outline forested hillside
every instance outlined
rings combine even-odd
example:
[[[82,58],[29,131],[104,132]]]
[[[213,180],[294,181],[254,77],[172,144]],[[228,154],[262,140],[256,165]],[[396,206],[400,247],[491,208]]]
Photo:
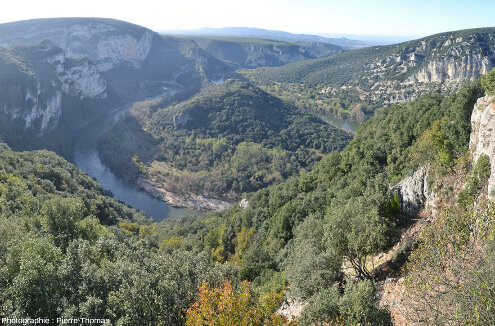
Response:
[[[471,163],[468,148],[471,129],[470,118],[474,103],[484,93],[477,83],[447,98],[440,95],[428,95],[409,103],[378,111],[375,117],[364,124],[345,150],[328,154],[308,172],[246,196],[247,202],[215,215],[168,220],[153,225],[146,217],[108,197],[98,184],[69,163],[50,152],[13,152],[4,144],[0,150],[0,289],[0,313],[12,317],[46,317],[95,315],[112,323],[125,325],[148,324],[207,324],[232,320],[244,323],[278,325],[290,324],[283,316],[275,313],[286,295],[306,303],[297,323],[303,325],[326,322],[354,325],[391,325],[392,317],[387,308],[377,305],[377,282],[390,275],[405,273],[403,306],[410,324],[445,323],[490,324],[493,319],[492,267],[493,208],[482,200],[490,173],[490,158],[482,154],[476,163]],[[389,187],[424,165],[429,169],[428,186],[447,208],[424,227],[419,244],[414,242],[397,247],[403,233],[418,224],[406,213],[398,191],[390,191]],[[384,265],[374,266],[375,257],[393,247],[395,251]],[[465,178],[460,189],[452,188],[452,179]],[[493,79],[483,85],[492,89]],[[445,294],[443,286],[449,286],[453,289]]]
[[[310,168],[324,154],[343,148],[351,138],[351,134],[331,126],[319,119],[284,103],[279,99],[247,83],[231,80],[222,85],[212,85],[190,100],[179,104],[163,107],[158,103],[146,102],[133,108],[129,117],[109,130],[100,144],[103,159],[119,174],[131,180],[141,176],[156,187],[179,193],[191,193],[231,201],[239,198],[240,194],[254,191],[297,174],[302,169]]]
[[[239,267],[239,278],[251,282],[263,291],[278,291],[290,283],[290,296],[308,302],[299,321],[304,326],[315,322],[338,320],[347,324],[385,325],[390,323],[390,315],[370,303],[375,301],[376,288],[372,280],[379,281],[383,274],[371,264],[373,257],[392,248],[401,238],[401,234],[413,224],[412,216],[406,214],[397,191],[391,192],[389,187],[423,166],[429,166],[429,184],[435,192],[445,194],[445,205],[456,201],[448,196],[453,190],[441,180],[459,169],[469,169],[468,150],[471,112],[476,101],[483,93],[478,83],[447,98],[440,95],[428,95],[412,102],[377,111],[376,116],[362,126],[345,150],[327,155],[310,171],[281,184],[269,187],[247,196],[248,205],[237,205],[225,212],[214,217],[161,222],[156,230],[166,244],[174,239],[174,246],[181,248],[200,248],[209,253],[211,262],[227,262]],[[411,243],[397,249],[388,268],[400,273],[401,268],[415,244]],[[479,189],[476,185],[464,198],[477,198]],[[473,201],[462,199],[463,204]]]
[[[274,94],[290,100],[312,111],[327,112],[340,116],[355,118],[364,114],[370,114],[384,104],[401,103],[431,92],[438,92],[448,94],[459,89],[466,81],[472,80],[485,73],[494,65],[493,59],[495,39],[494,28],[483,28],[443,33],[394,45],[369,47],[346,52],[326,58],[304,61],[280,67],[265,67],[242,72],[246,77]]]
[[[159,251],[155,238],[155,228],[147,217],[107,196],[98,184],[71,164],[53,153],[45,151],[29,152],[13,152],[4,144],[0,144],[0,317],[56,318],[63,316],[77,316],[111,320],[111,324],[132,325],[184,324],[185,318],[184,310],[191,303],[197,290],[203,280],[219,285],[225,278],[231,279],[234,275],[232,267],[210,266],[207,255],[195,252],[171,252]]]
[[[445,33],[399,44],[353,50],[288,65],[234,71],[238,68],[282,64],[343,50],[333,45],[316,43],[298,44],[262,39],[223,37],[163,37],[143,27],[109,19],[68,18],[25,21],[0,25],[0,129],[0,318],[97,318],[96,325],[355,325],[491,325],[495,323],[495,168],[495,68],[495,29],[487,28]],[[119,201],[93,179],[47,148],[71,158],[78,129],[99,116],[106,123],[92,125],[80,153],[92,165],[111,170],[128,182],[173,205],[214,212],[157,222]],[[356,134],[336,128],[304,110],[363,121]]]

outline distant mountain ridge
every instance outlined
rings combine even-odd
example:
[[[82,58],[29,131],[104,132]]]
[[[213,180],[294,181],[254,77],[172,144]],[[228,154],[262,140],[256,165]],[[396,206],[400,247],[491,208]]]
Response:
[[[212,56],[222,61],[233,69],[244,68],[255,68],[265,66],[281,66],[289,63],[329,56],[346,51],[342,47],[328,43],[310,41],[293,43],[282,41],[249,37],[206,36],[184,35],[163,36],[166,37],[173,37],[185,43],[191,42]]]
[[[358,40],[354,40],[343,37],[337,38],[331,38],[317,35],[305,34],[295,34],[283,31],[271,30],[247,27],[226,27],[222,28],[203,28],[191,30],[180,30],[160,31],[165,34],[200,35],[239,37],[252,37],[285,41],[293,43],[300,42],[305,42],[309,41],[314,42],[320,42],[333,44],[348,49],[359,48],[368,46],[371,44]]]

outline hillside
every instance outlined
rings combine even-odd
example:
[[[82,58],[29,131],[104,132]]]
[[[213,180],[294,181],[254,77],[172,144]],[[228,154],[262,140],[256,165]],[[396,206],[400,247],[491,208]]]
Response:
[[[0,315],[18,318],[51,318],[97,314],[98,322],[128,325],[181,325],[243,323],[258,325],[312,325],[320,323],[351,325],[445,325],[491,325],[495,320],[493,305],[495,298],[494,262],[495,210],[493,205],[495,137],[492,126],[495,119],[495,69],[483,78],[450,95],[429,94],[407,103],[382,108],[362,126],[342,151],[338,151],[349,137],[249,83],[231,80],[222,85],[211,85],[186,102],[167,105],[157,100],[143,102],[133,108],[130,115],[107,134],[106,142],[113,142],[117,153],[129,146],[133,151],[116,158],[125,171],[128,154],[133,165],[145,176],[154,168],[144,161],[168,158],[167,164],[179,166],[191,158],[220,170],[223,157],[230,158],[230,167],[251,167],[268,174],[245,176],[241,179],[260,182],[275,174],[259,164],[258,157],[265,155],[286,167],[293,167],[296,158],[322,154],[321,159],[302,171],[262,189],[242,195],[243,200],[225,211],[200,217],[189,217],[152,224],[150,219],[108,196],[99,184],[62,158],[48,151],[14,152],[5,143],[0,145]],[[31,76],[22,59],[5,52],[2,60],[18,74]],[[285,318],[296,304],[302,312],[294,323]],[[183,169],[177,174],[178,180],[186,174]],[[222,159],[208,162],[216,154]]]
[[[135,180],[149,191],[154,188],[159,195],[161,191],[184,195],[192,194],[197,197],[203,197],[230,201],[238,199],[243,192],[251,192],[299,173],[301,169],[310,168],[323,154],[343,148],[351,138],[350,134],[327,124],[321,120],[286,104],[258,88],[243,82],[229,80],[224,85],[211,85],[188,101],[175,105],[161,107],[160,103],[146,102],[133,108],[129,117],[109,130],[99,145],[104,161],[126,179]],[[192,205],[184,200],[177,205]],[[170,194],[160,194],[167,199]],[[214,203],[211,208],[219,209]]]
[[[315,111],[322,111],[349,116],[354,109],[354,116],[359,111],[368,114],[383,105],[408,101],[427,93],[436,92],[447,94],[457,90],[465,83],[487,72],[494,64],[495,28],[483,28],[437,34],[417,40],[386,46],[376,46],[349,51],[326,58],[305,61],[280,67],[244,70],[243,74],[253,82],[269,87],[269,91],[276,95],[298,102],[302,106]]]
[[[379,110],[374,117],[362,125],[354,138],[344,150],[327,155],[309,172],[246,196],[242,203],[215,217],[162,222],[156,229],[161,239],[178,239],[177,247],[199,247],[209,253],[212,262],[228,262],[239,267],[239,277],[251,282],[262,291],[274,292],[290,284],[289,297],[305,306],[298,324],[310,325],[318,321],[341,320],[351,323],[391,325],[390,313],[380,308],[392,309],[394,313],[408,309],[406,324],[414,324],[421,313],[414,315],[415,308],[427,308],[429,304],[442,305],[432,299],[421,283],[434,282],[440,296],[442,283],[427,271],[422,275],[422,262],[441,273],[441,258],[436,254],[442,244],[434,242],[436,251],[420,245],[416,252],[418,235],[446,206],[454,212],[457,204],[465,209],[451,219],[438,218],[445,233],[437,234],[434,229],[423,232],[425,242],[437,235],[446,241],[457,238],[451,233],[468,229],[447,230],[451,227],[463,228],[469,214],[484,221],[495,218],[492,211],[483,208],[473,211],[471,204],[486,194],[488,177],[485,160],[469,161],[470,121],[474,105],[483,92],[478,85],[472,85],[446,98],[440,95],[427,95],[409,103]],[[378,308],[377,285],[404,282],[403,276],[414,278],[419,283],[397,290],[408,298],[408,306],[398,306],[401,301],[394,301]],[[474,300],[462,299],[468,309],[473,309],[492,299],[493,293],[481,298],[474,292],[468,295]],[[468,252],[477,244],[459,243],[463,259],[458,266],[469,266]],[[442,315],[459,321],[471,317],[468,311],[453,317],[450,309],[455,309],[451,302]],[[404,275],[402,269],[412,251],[414,274]],[[483,257],[478,266],[490,268],[489,258]],[[417,215],[426,205],[433,215]],[[480,318],[490,318],[492,312],[482,312]],[[472,276],[473,286],[484,286]],[[474,129],[473,133],[487,135],[485,131]],[[487,269],[483,274],[483,283],[490,274]],[[436,317],[432,309],[428,310],[428,317]],[[458,301],[468,291],[459,291]],[[450,259],[457,259],[454,252],[449,251]]]
[[[203,50],[226,63],[234,69],[241,68],[255,68],[263,66],[279,66],[299,61],[320,57],[324,57],[343,52],[343,48],[329,43],[317,42],[306,42],[290,43],[282,41],[245,37],[198,36],[176,35],[172,36],[184,40],[189,40],[193,42]]]
[[[93,323],[102,324],[106,319],[119,324],[139,325],[182,324],[186,318],[183,309],[187,308],[202,281],[207,281],[219,284],[225,278],[232,278],[232,272],[227,268],[210,267],[207,256],[200,254],[159,251],[154,229],[149,218],[108,196],[94,180],[81,172],[73,165],[51,152],[44,151],[26,152],[13,152],[4,143],[0,145],[0,316],[11,318],[57,318],[65,316],[82,316],[94,319]],[[152,308],[153,313],[148,314],[149,302],[161,302]]]
[[[1,51],[0,69],[3,73],[1,77],[3,85],[2,92],[2,128],[0,136],[13,147],[18,149],[51,148],[70,158],[70,148],[74,131],[81,127],[100,114],[124,103],[160,94],[167,88],[172,88],[185,95],[198,91],[205,80],[219,78],[225,65],[219,61],[203,56],[201,50],[182,53],[178,41],[166,39],[146,28],[116,20],[91,18],[61,18],[57,19],[38,19],[4,24],[0,24],[0,46],[4,47]]]

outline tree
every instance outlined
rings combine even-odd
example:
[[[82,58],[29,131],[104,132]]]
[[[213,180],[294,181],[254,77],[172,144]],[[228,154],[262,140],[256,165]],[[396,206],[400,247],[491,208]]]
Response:
[[[365,280],[364,281],[356,282],[351,281],[346,285],[344,293],[340,300],[339,305],[340,312],[344,320],[344,325],[363,325],[386,326],[391,326],[392,324],[390,315],[388,311],[384,309],[377,308],[375,304],[376,298],[376,290],[371,280]]]
[[[231,283],[232,282],[225,280],[220,287],[213,287],[207,282],[203,282],[199,289],[199,294],[197,300],[186,311],[186,325],[190,326],[209,325],[227,326],[270,325],[290,325],[290,323],[281,316],[273,313],[280,304],[283,293],[276,295],[272,295],[262,298],[257,298],[253,292],[249,282],[245,281],[241,283],[237,290]]]
[[[39,238],[26,236],[24,239],[17,239],[11,245],[10,249],[7,254],[6,261],[8,284],[9,284],[8,291],[12,300],[10,304],[12,311],[6,311],[13,315],[49,318],[58,316],[58,309],[61,304],[61,295],[63,290],[63,286],[57,273],[60,265],[62,256],[60,250],[56,247],[45,237]]]
[[[294,245],[288,259],[288,264],[286,272],[292,294],[298,297],[305,299],[309,298],[323,289],[329,288],[344,277],[341,271],[342,261],[342,256],[338,255],[330,249],[327,250],[324,235],[324,226],[322,218],[311,215],[295,229],[295,237],[293,241]]]
[[[362,279],[371,277],[370,267],[367,263],[369,257],[384,251],[392,245],[397,234],[397,196],[390,194],[384,175],[380,174],[368,181],[368,185],[362,196],[354,197],[348,200],[336,201],[327,216],[328,222],[327,227],[329,248],[336,253],[349,260],[358,277]]]

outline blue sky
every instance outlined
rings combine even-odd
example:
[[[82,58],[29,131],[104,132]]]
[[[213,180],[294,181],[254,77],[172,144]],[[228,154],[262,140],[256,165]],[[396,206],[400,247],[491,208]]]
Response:
[[[495,26],[495,1],[483,0],[407,0],[396,0],[392,1],[374,0],[238,0],[134,0],[130,1],[92,0],[75,1],[59,0],[12,0],[2,4],[0,15],[0,22],[4,22],[41,17],[69,17],[73,16],[94,17],[109,17],[128,21],[148,27],[155,30],[179,29],[191,29],[203,27],[224,27],[243,26],[282,30],[298,33],[328,33],[417,36],[424,36],[440,32],[476,27]]]

